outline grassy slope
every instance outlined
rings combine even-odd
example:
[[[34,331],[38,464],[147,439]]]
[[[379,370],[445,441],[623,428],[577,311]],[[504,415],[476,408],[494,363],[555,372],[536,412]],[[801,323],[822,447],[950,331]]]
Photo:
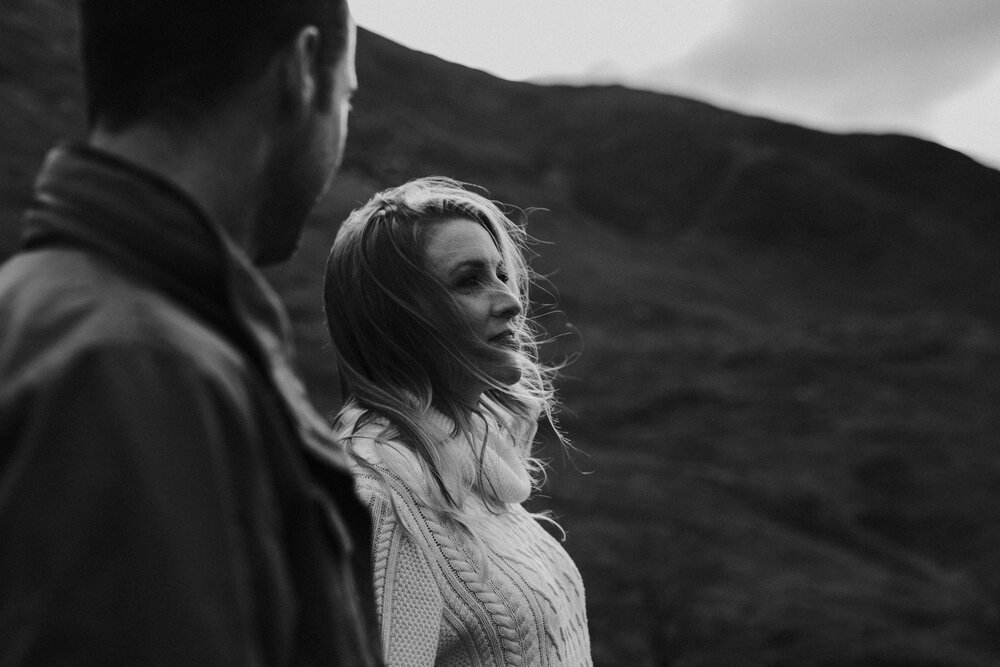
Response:
[[[1000,584],[992,565],[1000,551],[996,433],[1000,425],[1000,331],[986,319],[893,294],[859,296],[853,286],[787,282],[798,271],[762,258],[745,258],[697,239],[652,245],[584,220],[536,212],[531,230],[548,241],[537,264],[559,289],[563,314],[546,318],[561,338],[550,355],[582,353],[562,384],[567,407],[562,421],[583,453],[574,458],[579,474],[549,447],[555,470],[547,492],[570,535],[567,545],[589,581],[590,609],[598,664],[826,664],[987,665],[1000,656],[995,638]],[[273,273],[297,319],[304,368],[321,406],[337,404],[313,276],[319,271],[338,219],[378,183],[347,173],[309,231],[295,264]]]
[[[992,569],[998,552],[997,455],[1000,343],[995,326],[957,313],[890,303],[832,309],[826,299],[787,292],[732,259],[713,276],[703,269],[719,259],[692,249],[628,254],[629,268],[599,282],[582,272],[559,282],[607,295],[602,304],[591,296],[577,325],[584,335],[587,351],[570,372],[582,379],[564,386],[571,414],[563,421],[590,459],[577,457],[592,476],[558,475],[551,491],[570,531],[570,547],[591,582],[592,616],[603,664],[746,664],[990,664],[996,660],[995,628],[1000,580]]]
[[[686,100],[611,89],[537,89],[497,81],[423,57],[403,56],[378,40],[361,81],[394,82],[361,99],[349,167],[382,183],[433,170],[487,184],[501,199],[550,209],[533,216],[532,233],[553,243],[539,247],[539,269],[552,274],[566,316],[548,318],[565,337],[552,354],[583,351],[562,385],[567,407],[564,423],[585,456],[575,457],[585,476],[558,465],[550,486],[551,500],[570,532],[569,547],[588,579],[598,664],[836,664],[977,665],[997,662],[1000,581],[992,566],[1000,552],[997,434],[1000,419],[997,245],[1000,175],[941,147],[905,137],[834,136],[738,116]]]
[[[509,84],[365,37],[362,41],[361,90],[345,171],[313,217],[294,263],[270,273],[294,316],[304,372],[320,406],[333,410],[337,400],[319,307],[318,277],[338,220],[376,189],[412,175],[439,172],[482,183],[504,201],[549,209],[531,215],[530,230],[544,241],[537,264],[559,291],[561,312],[545,318],[558,338],[549,355],[582,353],[563,381],[564,424],[583,453],[573,457],[580,475],[549,445],[543,451],[554,460],[549,499],[570,534],[567,545],[587,579],[595,656],[599,665],[833,665],[837,664],[984,665],[999,661],[1000,579],[994,567],[1000,552],[1000,416],[1000,332],[997,327],[994,226],[996,174],[942,149],[903,138],[835,137],[737,116],[686,100],[610,89],[555,89]],[[0,205],[0,239],[12,239],[13,215],[47,144],[80,122],[68,49],[72,32],[57,3],[14,2],[2,17],[4,62],[20,62],[0,78],[6,186]],[[43,39],[25,27],[22,42],[5,39],[13,27],[44,25],[58,37]],[[48,13],[17,23],[19,11]]]

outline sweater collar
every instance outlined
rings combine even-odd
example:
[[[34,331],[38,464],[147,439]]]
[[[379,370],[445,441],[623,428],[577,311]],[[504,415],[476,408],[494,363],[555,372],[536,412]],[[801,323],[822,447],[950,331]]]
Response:
[[[455,424],[450,418],[434,408],[429,408],[423,415],[426,422],[445,450],[447,455],[457,457],[463,462],[464,480],[471,487],[481,475],[483,491],[494,499],[504,503],[521,503],[527,500],[531,491],[531,480],[524,463],[505,436],[505,432],[491,416],[485,415],[482,420],[475,419],[476,428],[473,441],[461,436],[454,436]]]

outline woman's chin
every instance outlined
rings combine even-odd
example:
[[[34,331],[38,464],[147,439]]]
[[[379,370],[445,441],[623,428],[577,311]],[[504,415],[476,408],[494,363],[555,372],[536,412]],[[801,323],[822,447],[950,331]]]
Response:
[[[522,372],[520,364],[511,359],[511,363],[499,364],[493,369],[491,369],[490,376],[497,382],[506,386],[514,385],[522,378]]]

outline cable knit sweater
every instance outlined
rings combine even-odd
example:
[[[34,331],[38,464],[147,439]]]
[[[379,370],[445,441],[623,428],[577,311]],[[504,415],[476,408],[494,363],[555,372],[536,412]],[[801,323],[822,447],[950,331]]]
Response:
[[[351,450],[372,467],[355,462],[353,468],[359,494],[372,513],[374,529],[373,546],[374,580],[385,654],[389,666],[551,666],[584,667],[592,664],[581,575],[564,549],[521,505],[532,489],[525,466],[509,445],[494,437],[486,449],[482,468],[492,494],[506,506],[502,513],[490,512],[479,497],[469,494],[463,506],[463,515],[469,517],[485,548],[487,577],[482,577],[481,562],[463,539],[420,499],[427,498],[429,484],[414,452],[400,443],[380,439],[382,425],[368,424],[354,432],[353,425],[361,411],[343,415],[341,437],[349,438]],[[468,443],[445,435],[442,444],[448,456],[468,457],[467,470],[475,470],[473,450]],[[443,435],[451,432],[451,422],[438,412],[429,419]]]

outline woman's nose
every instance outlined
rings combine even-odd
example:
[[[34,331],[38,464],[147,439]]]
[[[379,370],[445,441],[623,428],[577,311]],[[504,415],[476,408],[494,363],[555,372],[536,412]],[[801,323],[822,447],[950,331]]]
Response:
[[[494,298],[491,308],[491,313],[494,317],[506,320],[512,319],[521,313],[522,309],[520,301],[509,285],[504,284],[498,287],[494,294]]]

